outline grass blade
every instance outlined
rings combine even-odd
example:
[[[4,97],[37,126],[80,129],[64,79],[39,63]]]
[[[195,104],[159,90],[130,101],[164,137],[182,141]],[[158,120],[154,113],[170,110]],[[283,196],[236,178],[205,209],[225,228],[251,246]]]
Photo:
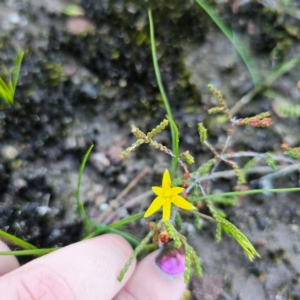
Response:
[[[50,253],[59,249],[61,248],[47,248],[45,249],[40,249],[22,250],[8,251],[4,251],[0,252],[0,255],[6,256],[11,255],[17,256],[34,255],[41,256]]]
[[[0,230],[0,239],[4,241],[19,247],[23,249],[38,249],[37,247],[25,241],[10,234],[4,231]]]
[[[81,200],[80,199],[80,191],[82,176],[86,163],[87,160],[94,146],[95,145],[91,145],[87,151],[84,157],[80,166],[78,178],[76,193],[76,197],[77,213],[83,220],[85,225],[86,225],[88,221],[87,216],[85,211],[84,206]]]
[[[143,217],[144,215],[144,213],[140,213],[138,214],[132,215],[126,218],[120,220],[112,224],[108,225],[105,226],[98,223],[96,223],[92,221],[90,221],[91,225],[96,227],[97,229],[84,238],[83,240],[85,240],[93,237],[107,232],[110,230],[125,226],[126,225]]]
[[[229,192],[217,194],[208,195],[201,197],[195,198],[189,201],[192,203],[199,201],[202,201],[218,197],[227,197],[234,196],[247,195],[265,193],[274,193],[293,192],[300,192],[300,187],[296,187],[298,188],[289,188],[269,189],[258,189],[245,191]]]
[[[14,65],[14,66],[11,72],[11,80],[13,92],[13,98],[15,93],[17,82],[18,82],[21,65],[24,56],[24,52],[22,51],[20,52],[18,52],[15,58]]]
[[[169,120],[172,120],[175,124],[172,114],[168,99],[165,92],[164,87],[162,83],[159,67],[158,65],[156,52],[155,41],[154,28],[151,10],[148,10],[148,13],[150,32],[151,50],[153,62],[154,69],[157,82],[162,98],[164,106],[169,117]],[[175,155],[176,149],[177,147],[178,149],[178,140],[176,140],[176,135],[175,130],[173,126],[171,126],[172,150]],[[178,162],[176,157],[172,157],[171,170],[171,177],[174,178],[177,170]]]
[[[230,112],[233,116],[234,115],[241,109],[241,107],[248,103],[259,93],[274,82],[277,79],[285,73],[289,71],[295,67],[300,64],[300,57],[292,59],[290,61],[283,63],[275,68],[266,76],[265,80],[250,91],[245,95],[231,108]]]
[[[255,86],[256,85],[258,84],[260,80],[260,76],[257,72],[257,67],[256,67],[254,62],[248,53],[241,40],[234,36],[232,32],[214,10],[207,2],[206,0],[196,0],[196,1],[206,12],[215,23],[221,30],[224,34],[230,41],[243,60],[249,72],[253,82]]]
[[[10,90],[8,85],[4,82],[4,81],[0,76],[0,98],[1,98],[7,103],[13,103],[13,94],[11,90]]]

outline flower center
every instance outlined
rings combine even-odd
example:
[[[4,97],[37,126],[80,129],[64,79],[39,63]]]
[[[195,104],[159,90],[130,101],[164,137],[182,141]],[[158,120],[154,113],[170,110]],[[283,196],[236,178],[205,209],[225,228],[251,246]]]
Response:
[[[170,199],[171,199],[172,195],[171,190],[170,189],[166,189],[164,192],[164,197]]]

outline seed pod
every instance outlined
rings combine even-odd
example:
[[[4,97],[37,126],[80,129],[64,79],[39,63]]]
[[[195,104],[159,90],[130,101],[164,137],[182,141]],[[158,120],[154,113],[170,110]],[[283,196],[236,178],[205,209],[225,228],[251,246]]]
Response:
[[[160,242],[164,244],[168,242],[169,240],[169,235],[167,231],[162,231],[164,232],[160,233],[159,238]]]

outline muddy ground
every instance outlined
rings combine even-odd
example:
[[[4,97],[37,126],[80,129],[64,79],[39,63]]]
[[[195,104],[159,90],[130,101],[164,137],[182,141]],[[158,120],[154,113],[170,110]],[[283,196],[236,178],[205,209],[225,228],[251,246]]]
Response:
[[[225,94],[229,108],[254,87],[247,68],[231,44],[202,9],[192,1],[102,1],[92,0],[74,1],[82,10],[82,16],[73,17],[62,13],[69,1],[0,0],[0,64],[10,67],[16,51],[23,49],[25,53],[14,105],[0,107],[0,228],[40,247],[64,246],[79,240],[83,237],[82,225],[75,212],[75,194],[79,165],[90,144],[95,145],[83,176],[81,197],[90,218],[100,222],[112,202],[137,175],[145,169],[149,170],[132,190],[118,202],[118,207],[149,190],[152,185],[160,185],[161,175],[170,162],[170,157],[144,146],[124,160],[119,159],[118,154],[135,140],[130,133],[130,124],[135,124],[145,131],[152,129],[164,118],[165,114],[153,72],[148,31],[147,4],[153,8],[158,54],[163,80],[180,133],[181,150],[190,150],[198,166],[214,155],[200,144],[197,132],[197,122],[204,122],[209,131],[209,141],[219,149],[226,137],[224,119],[207,116],[207,109],[217,103],[206,88],[209,82]],[[204,271],[203,278],[193,278],[190,287],[193,299],[290,299],[300,299],[300,216],[299,193],[258,195],[240,198],[238,207],[223,207],[231,221],[244,231],[257,248],[262,258],[250,263],[235,241],[226,236],[219,244],[214,241],[214,225],[205,220],[201,231],[196,230],[189,219],[185,220],[185,229],[190,242],[199,253]],[[211,3],[249,51],[262,79],[275,67],[300,55],[300,7],[297,1],[237,1]],[[272,99],[261,93],[236,113],[237,118],[251,116],[267,110],[271,111],[274,125],[268,128],[238,127],[228,150],[272,152],[282,155],[280,144],[283,140],[293,147],[299,146],[299,118],[284,118],[278,111],[278,103],[299,104],[300,94],[296,84],[300,79],[298,66],[271,83],[269,91],[273,92]],[[251,188],[270,187],[298,187],[298,174],[294,172],[272,180],[262,180],[266,174],[257,172],[247,178]],[[145,198],[116,214],[115,220],[144,210],[151,198]],[[219,179],[212,185],[217,192],[231,191],[236,182],[232,177]],[[145,220],[131,224],[129,230],[141,238],[146,232]],[[169,131],[165,131],[156,137],[158,141],[171,147]],[[226,169],[222,164],[218,171]]]

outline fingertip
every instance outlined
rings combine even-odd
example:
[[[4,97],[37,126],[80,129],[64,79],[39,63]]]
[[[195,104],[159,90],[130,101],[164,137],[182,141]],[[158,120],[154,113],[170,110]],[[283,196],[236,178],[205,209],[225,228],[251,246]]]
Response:
[[[18,261],[15,256],[4,256],[0,255],[0,276],[1,276],[9,272],[10,272],[19,267],[19,265]],[[9,247],[4,243],[5,242],[0,241],[0,251],[10,251]]]
[[[182,295],[186,287],[184,280],[183,272],[179,274],[175,275],[171,275],[166,273],[159,267],[155,261],[155,259],[159,253],[159,251],[154,251],[140,262],[137,266],[135,271],[122,290],[118,294],[114,299],[115,300],[128,299],[126,298],[149,300],[147,299],[166,300],[164,299],[173,300],[178,300]]]
[[[129,243],[119,235],[109,234],[76,243],[32,261],[17,270],[2,277],[0,281],[0,299],[15,299],[16,295],[24,290],[29,291],[33,299],[39,299],[40,295],[47,294],[52,299],[98,299],[109,300],[113,298],[124,285],[134,271],[136,262],[134,260],[123,278],[122,283],[117,280],[118,275],[129,259],[133,251]],[[10,289],[5,289],[8,283],[12,285]]]

